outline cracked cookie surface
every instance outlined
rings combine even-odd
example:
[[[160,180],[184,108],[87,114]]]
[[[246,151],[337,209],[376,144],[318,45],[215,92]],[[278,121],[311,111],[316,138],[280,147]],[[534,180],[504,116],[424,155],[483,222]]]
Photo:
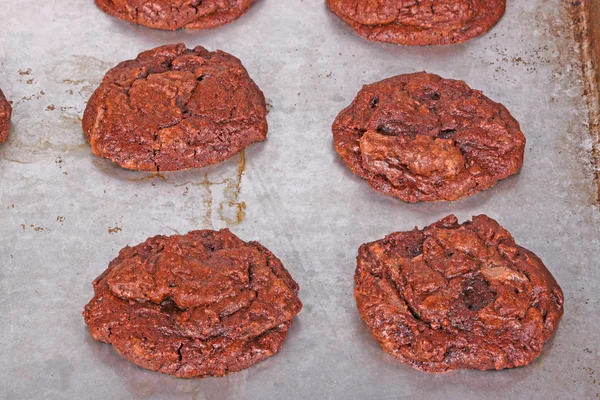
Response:
[[[167,30],[175,30],[183,28],[192,29],[201,29],[217,27],[232,22],[248,11],[249,7],[256,0],[96,0],[97,6],[105,12],[118,18],[152,28]]]
[[[93,153],[100,157],[107,158],[125,168],[143,171],[170,171],[202,167],[223,161],[238,153],[254,142],[265,140],[267,135],[266,104],[264,96],[237,58],[221,51],[211,52],[199,46],[190,51],[184,44],[162,46],[142,53],[136,59],[123,62],[109,71],[90,99],[83,115],[83,129],[90,143]]]
[[[8,137],[10,125],[10,120],[12,112],[12,108],[10,104],[0,89],[0,143],[4,142]]]
[[[545,343],[553,334],[563,314],[563,293],[554,278],[535,254],[517,245],[511,235],[494,220],[484,215],[473,217],[472,221],[459,224],[455,216],[451,215],[421,230],[392,233],[384,239],[362,245],[359,250],[355,280],[355,299],[362,318],[385,351],[417,369],[429,372],[442,372],[458,369],[503,369],[526,365],[539,356]]]
[[[446,44],[463,42],[484,33],[497,23],[504,13],[506,5],[506,0],[327,0],[328,7],[336,14],[352,26],[358,34],[370,40],[406,45],[429,45]]]
[[[471,89],[462,81],[441,78],[437,75],[421,72],[396,76],[364,86],[352,103],[339,114],[332,126],[335,148],[345,163],[355,174],[364,178],[375,190],[411,203],[422,201],[455,200],[478,193],[495,185],[497,181],[517,173],[523,162],[526,141],[518,123],[504,106],[489,99],[479,91]]]
[[[257,242],[244,242],[225,229],[220,231],[193,231],[183,236],[155,236],[136,246],[124,248],[110,264],[107,270],[93,282],[95,295],[85,308],[83,315],[93,337],[102,342],[109,343],[126,358],[144,368],[180,377],[220,376],[244,369],[276,353],[282,345],[293,317],[300,311],[302,305],[298,297],[299,288],[282,264],[271,252]]]

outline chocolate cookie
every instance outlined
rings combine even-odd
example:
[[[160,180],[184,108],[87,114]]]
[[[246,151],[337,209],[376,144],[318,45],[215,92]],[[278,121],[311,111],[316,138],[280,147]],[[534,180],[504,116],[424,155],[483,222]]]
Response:
[[[0,89],[0,143],[4,142],[7,138],[9,133],[10,121],[11,116],[12,112],[12,109],[10,104],[5,97],[2,91]]]
[[[459,225],[456,216],[451,215],[421,230],[392,233],[382,240],[361,245],[357,260],[355,297],[360,314],[385,351],[417,369],[429,372],[442,372],[458,369],[503,369],[526,365],[540,355],[543,345],[553,334],[563,313],[563,293],[554,278],[535,254],[517,245],[511,235],[494,220],[484,215],[475,216],[472,220]]]
[[[497,23],[504,13],[507,0],[425,0],[421,1],[391,0],[327,0],[327,4],[332,11],[351,25],[358,34],[370,40],[407,45],[423,45],[446,44],[463,42],[484,33]]]
[[[412,203],[420,201],[455,200],[472,195],[495,185],[497,181],[516,173],[522,165],[526,140],[518,124],[505,107],[485,97],[480,91],[472,90],[462,81],[444,79],[436,75],[421,72],[392,77],[376,83],[364,86],[350,106],[339,114],[332,127],[336,150],[350,169],[363,178],[376,190]]]
[[[237,19],[247,11],[254,0],[124,0],[95,0],[98,7],[107,13],[121,19],[152,28],[167,30],[176,30],[181,28],[196,29],[212,28],[226,24]]]
[[[266,105],[264,95],[252,80],[238,59],[222,51],[210,52],[199,46],[192,50],[186,49],[184,43],[159,47],[142,53],[134,60],[122,62],[107,73],[101,84],[89,100],[83,118],[83,128],[92,148],[93,153],[100,157],[107,158],[127,169],[146,171],[170,171],[207,166],[228,159],[254,142],[264,140],[267,134]]]
[[[273,254],[257,242],[244,242],[226,229],[219,231],[193,231],[184,236],[155,236],[136,246],[124,248],[110,264],[107,270],[93,282],[95,295],[85,308],[83,315],[93,337],[97,340],[110,344],[127,359],[144,368],[180,377],[220,376],[247,368],[277,352],[282,345],[293,317],[300,311],[302,305],[297,295],[299,288],[282,264]]]

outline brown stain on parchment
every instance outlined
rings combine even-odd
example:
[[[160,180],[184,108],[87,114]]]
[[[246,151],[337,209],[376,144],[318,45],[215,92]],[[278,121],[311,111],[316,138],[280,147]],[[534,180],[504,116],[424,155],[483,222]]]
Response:
[[[28,222],[20,224],[20,225],[23,231],[27,230],[28,227],[36,232],[49,232],[50,230],[49,228],[40,226],[36,226],[35,224],[28,224],[26,223]]]
[[[589,0],[570,1],[570,10],[573,23],[574,35],[580,47],[581,62],[584,81],[584,92],[588,107],[589,130],[592,141],[592,147],[591,164],[596,186],[596,205],[600,205],[600,91],[596,77],[600,75],[600,27],[600,22],[592,17],[596,13],[600,13],[599,7],[596,6]]]
[[[61,83],[64,83],[74,85],[80,85],[87,82],[87,81],[83,79],[79,80],[66,79],[61,81]]]
[[[71,85],[77,87],[79,93],[83,98],[88,97],[93,93],[93,89],[99,85],[89,80],[84,79],[76,80],[69,79],[65,79],[59,82],[61,83]]]
[[[115,234],[122,231],[122,228],[117,225],[116,226],[112,228],[108,228],[108,233],[111,234]]]
[[[229,227],[241,224],[244,220],[246,216],[246,203],[240,200],[240,196],[242,179],[246,166],[245,152],[240,152],[235,174],[220,181],[211,181],[207,172],[201,181],[188,181],[172,185],[177,188],[185,187],[184,196],[189,193],[189,186],[204,188],[205,192],[202,197],[202,203],[207,210],[200,218],[192,217],[190,221],[195,224],[201,221],[204,227],[214,229],[213,223],[214,189],[215,186],[224,186],[223,193],[224,199],[216,206],[216,211],[220,220],[224,222]],[[146,173],[142,176],[132,176],[126,177],[122,174],[138,174],[140,172],[124,170],[107,160],[94,157],[92,160],[96,167],[106,174],[120,177],[126,181],[135,182],[150,181],[154,187],[159,180],[165,183],[169,183],[168,176],[161,173]]]
[[[240,159],[238,163],[237,172],[236,176],[225,180],[226,187],[225,192],[225,201],[220,203],[219,208],[219,215],[221,220],[229,226],[233,226],[241,224],[245,218],[246,214],[245,212],[246,208],[245,202],[240,202],[239,199],[240,195],[242,178],[246,165],[246,160],[244,150],[240,154]],[[227,215],[225,206],[235,210],[234,216]]]
[[[212,205],[213,207],[212,191],[209,179],[208,174],[204,174],[204,181],[202,182],[205,187],[208,195],[204,197],[203,203],[207,210],[203,218],[204,225],[212,229],[214,228],[212,221]]]
[[[536,29],[544,40],[543,44],[535,45],[525,40],[521,46],[510,46],[502,41],[487,48],[497,54],[496,58],[488,63],[493,69],[492,76],[497,80],[503,82],[511,82],[517,85],[521,73],[536,75],[538,71],[550,66],[554,74],[559,76],[565,74],[565,60],[569,65],[573,60],[568,57],[561,57],[562,54],[568,54],[572,49],[563,46],[572,46],[571,40],[559,40],[570,36],[570,26],[564,23],[564,15],[566,11],[559,7],[539,7],[531,17]],[[494,39],[505,35],[495,31],[491,31],[489,36]]]
[[[34,93],[28,96],[23,96],[20,100],[16,102],[16,104],[20,104],[20,103],[33,100],[38,100],[40,99],[46,94],[45,91],[41,90],[41,91]]]
[[[92,163],[99,169],[103,172],[109,175],[116,176],[118,176],[118,172],[115,170],[110,168],[110,165],[105,163],[103,159],[95,158],[97,157],[92,156]]]
[[[124,169],[120,167],[116,164],[106,159],[99,158],[93,155],[92,162],[99,170],[109,175],[121,177],[123,172],[128,173],[134,175],[142,173],[139,171],[135,171]],[[167,183],[167,180],[164,174],[156,172],[144,172],[142,176],[128,177],[124,177],[125,181],[135,182],[150,181],[154,186],[155,184],[154,180],[157,179]],[[89,147],[87,143],[85,147]]]
[[[56,82],[60,84],[71,85],[75,89],[67,89],[66,93],[72,95],[76,93],[84,100],[87,101],[95,89],[100,83],[102,78],[106,73],[110,69],[115,65],[92,56],[82,55],[74,55],[69,58],[68,62],[71,67],[68,73],[58,78]]]
[[[162,174],[157,172],[158,173],[150,173],[147,175],[142,177],[136,178],[127,178],[125,179],[132,182],[147,181],[153,181],[154,179],[158,179],[164,181],[162,182],[167,182],[167,181],[166,177]]]
[[[246,216],[245,210],[247,206],[245,202],[239,201],[241,189],[242,177],[246,167],[245,151],[240,152],[235,177],[226,178],[222,181],[210,181],[207,173],[204,175],[204,179],[199,182],[188,181],[173,186],[178,187],[194,186],[197,187],[203,186],[208,194],[204,198],[203,203],[208,210],[202,219],[204,225],[213,228],[212,220],[213,214],[212,208],[213,206],[213,186],[221,185],[225,185],[224,194],[224,200],[220,202],[217,210],[220,220],[226,223],[228,227],[239,225],[243,222]]]
[[[596,371],[596,370],[590,367],[579,367],[580,371],[581,370],[587,375],[588,381],[591,385],[596,386],[591,389],[595,391],[595,397],[600,400],[600,377]]]
[[[202,197],[202,203],[205,207],[206,211],[202,217],[202,225],[208,229],[214,229],[214,227],[212,219],[213,215],[213,192],[212,187],[215,183],[210,181],[208,174],[209,173],[205,173],[202,182],[194,182],[188,181],[181,184],[173,185],[176,187],[185,187],[184,196],[187,196],[189,192],[189,186],[198,187],[203,187],[205,191],[204,195]],[[197,218],[192,216],[191,221],[193,223],[197,223]]]
[[[82,121],[82,117],[81,119],[82,112],[74,107],[70,106],[60,106],[60,112],[61,110],[60,118],[62,121],[76,125],[81,127]]]
[[[29,229],[39,233],[51,232],[54,230],[46,226],[38,225],[29,222],[25,219],[24,223],[19,224],[23,232]],[[54,226],[59,228],[65,224],[66,217],[62,216],[58,216],[54,222]],[[16,208],[13,203],[10,208]]]

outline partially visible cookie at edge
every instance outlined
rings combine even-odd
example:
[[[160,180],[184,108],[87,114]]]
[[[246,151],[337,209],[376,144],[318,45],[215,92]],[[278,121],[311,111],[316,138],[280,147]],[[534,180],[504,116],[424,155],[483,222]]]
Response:
[[[506,5],[506,0],[429,0],[417,2],[408,2],[400,0],[378,0],[374,2],[370,0],[327,0],[327,4],[330,9],[349,24],[361,36],[370,40],[393,43],[403,45],[439,45],[464,42],[486,32],[498,22],[504,13]]]
[[[175,30],[183,28],[190,29],[203,29],[217,27],[232,22],[247,12],[254,0],[159,0],[146,1],[140,0],[95,0],[98,7],[108,14],[123,20],[152,28],[166,30]]]
[[[8,137],[10,126],[10,121],[12,113],[12,109],[11,105],[5,97],[1,89],[0,92],[0,143],[4,142]]]
[[[194,231],[182,236],[155,236],[134,247],[125,247],[109,265],[108,269],[93,282],[95,297],[86,305],[83,315],[91,334],[96,340],[111,344],[119,353],[132,362],[144,368],[183,378],[226,375],[246,368],[275,354],[283,344],[292,320],[302,307],[298,294],[299,288],[279,259],[258,242],[244,242],[225,228],[220,231]]]
[[[539,356],[546,342],[554,333],[563,314],[564,296],[555,279],[542,262],[534,253],[516,244],[511,234],[494,220],[484,215],[477,216],[461,225],[455,216],[451,215],[421,230],[393,233],[380,240],[362,245],[359,250],[355,280],[355,299],[362,318],[385,351],[416,369],[428,372],[444,372],[457,369],[497,370],[527,365]]]
[[[171,171],[208,166],[225,160],[238,153],[254,142],[266,140],[268,127],[266,117],[266,101],[262,92],[250,77],[238,58],[221,51],[211,52],[199,46],[193,49],[187,49],[184,44],[162,46],[142,53],[136,59],[122,62],[108,72],[89,100],[83,116],[83,129],[89,141],[94,154],[112,161],[127,169],[145,171]]]
[[[454,201],[490,188],[500,180],[517,173],[522,166],[526,140],[518,123],[504,106],[491,100],[462,81],[442,78],[434,74],[420,72],[395,76],[363,87],[351,104],[338,115],[332,127],[335,149],[352,172],[364,178],[375,190],[411,203],[422,201]]]

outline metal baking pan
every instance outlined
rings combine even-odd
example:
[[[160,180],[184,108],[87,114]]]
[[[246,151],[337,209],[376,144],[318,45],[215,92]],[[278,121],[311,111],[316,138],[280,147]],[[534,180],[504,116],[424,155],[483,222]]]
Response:
[[[258,0],[239,21],[214,30],[166,32],[139,27],[105,15],[89,1],[0,0],[0,87],[15,104],[10,140],[0,146],[0,398],[5,399],[466,399],[600,399],[600,261],[600,217],[593,149],[597,138],[590,55],[590,19],[582,18],[585,2],[557,0],[508,0],[506,16],[487,34],[463,44],[440,47],[403,47],[365,41],[325,8],[324,0]],[[359,245],[395,231],[424,226],[452,212],[462,220],[483,212],[495,218],[514,235],[518,243],[540,255],[559,282],[566,296],[564,319],[539,358],[527,367],[495,372],[459,371],[435,376],[414,370],[383,352],[360,319],[353,298],[355,259]],[[222,378],[180,380],[138,368],[89,335],[80,313],[93,294],[91,283],[125,245],[137,244],[152,235],[182,233],[195,229],[226,227],[245,240],[258,240],[279,256],[300,285],[304,308],[293,324],[286,342],[279,354],[245,371]],[[504,180],[492,189],[458,202],[409,205],[379,194],[348,171],[333,150],[330,126],[338,112],[349,104],[362,85],[397,74],[423,70],[462,80],[505,105],[519,121],[527,138],[525,165],[519,175]],[[126,171],[92,155],[81,131],[80,119],[87,100],[108,69],[150,47],[179,42],[230,52],[240,58],[269,101],[269,139],[246,150],[244,155],[210,168],[159,175]]]

